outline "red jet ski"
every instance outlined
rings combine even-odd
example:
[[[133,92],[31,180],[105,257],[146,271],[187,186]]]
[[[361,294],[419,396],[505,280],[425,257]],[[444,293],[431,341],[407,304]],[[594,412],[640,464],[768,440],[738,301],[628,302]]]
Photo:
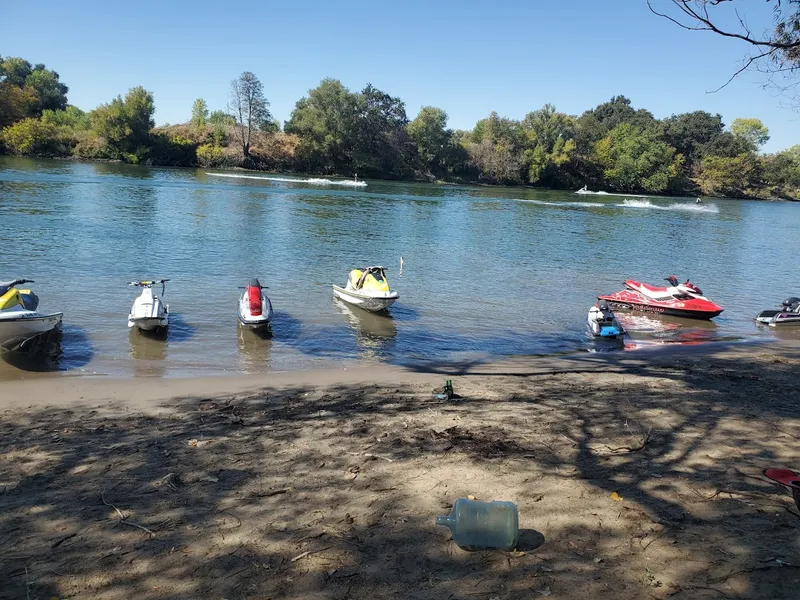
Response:
[[[723,309],[702,295],[702,291],[688,280],[684,284],[679,284],[676,276],[672,275],[664,279],[670,283],[670,287],[658,287],[628,279],[624,283],[625,289],[614,294],[598,296],[599,300],[605,300],[615,309],[628,309],[696,319],[710,319],[720,314]]]

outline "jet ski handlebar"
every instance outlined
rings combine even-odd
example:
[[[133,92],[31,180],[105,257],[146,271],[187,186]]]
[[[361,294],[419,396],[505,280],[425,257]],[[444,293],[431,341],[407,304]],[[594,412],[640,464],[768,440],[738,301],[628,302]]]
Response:
[[[132,281],[128,282],[128,285],[135,286],[144,286],[158,284],[164,284],[171,279],[162,279],[160,280],[152,280]]]
[[[14,286],[23,284],[28,283],[34,283],[34,280],[31,280],[22,278],[18,278],[18,279],[6,281],[0,281],[0,287],[7,287],[9,288]]]

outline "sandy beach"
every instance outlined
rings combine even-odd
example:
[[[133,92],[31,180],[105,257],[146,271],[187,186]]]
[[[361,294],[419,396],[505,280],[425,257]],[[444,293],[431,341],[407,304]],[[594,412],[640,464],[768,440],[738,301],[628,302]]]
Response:
[[[3,383],[0,409],[0,599],[79,598],[217,598],[221,599],[320,598],[520,599],[525,598],[793,598],[800,584],[800,514],[787,490],[763,478],[762,470],[777,466],[800,470],[799,345],[711,344],[669,351],[520,358],[492,364],[358,367],[334,370],[221,378],[116,380],[44,375]],[[434,526],[434,516],[447,514],[457,497],[513,501],[518,505],[522,532],[517,552],[460,550],[447,529]],[[445,401],[434,396],[450,378],[458,397]]]

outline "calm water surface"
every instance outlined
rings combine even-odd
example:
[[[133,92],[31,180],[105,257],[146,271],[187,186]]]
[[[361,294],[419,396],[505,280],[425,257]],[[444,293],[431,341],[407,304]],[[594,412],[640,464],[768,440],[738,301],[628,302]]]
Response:
[[[175,376],[296,369],[374,361],[402,363],[595,350],[585,334],[585,314],[598,293],[617,291],[626,277],[656,283],[670,273],[693,280],[726,311],[712,323],[621,314],[632,333],[628,350],[664,343],[779,336],[800,339],[800,332],[756,328],[753,314],[800,292],[795,258],[800,205],[714,199],[695,207],[693,199],[584,196],[561,192],[368,181],[368,186],[326,185],[266,175],[215,176],[196,170],[0,158],[0,279],[30,277],[45,309],[64,311],[63,355],[57,368],[72,373],[120,376]],[[331,283],[344,284],[349,269],[367,264],[385,264],[390,283],[402,296],[387,318],[351,309],[331,297]],[[136,293],[127,280],[170,277],[167,292],[172,324],[167,341],[152,340],[126,328],[126,316]],[[238,328],[235,311],[240,287],[256,275],[267,287],[275,309],[274,337],[266,341]],[[0,361],[0,377],[18,377],[19,369]],[[399,275],[400,256],[406,265]]]

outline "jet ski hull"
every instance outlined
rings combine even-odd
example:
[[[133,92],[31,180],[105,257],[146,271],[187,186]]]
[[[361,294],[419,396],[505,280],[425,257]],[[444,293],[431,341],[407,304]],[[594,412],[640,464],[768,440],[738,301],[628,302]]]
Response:
[[[613,294],[598,296],[598,300],[606,300],[613,309],[621,309],[639,311],[694,319],[709,320],[721,314],[724,310],[711,302],[694,299],[688,300],[679,300],[663,302],[656,301],[646,297],[639,293],[632,290],[624,290]]]
[[[333,292],[334,296],[350,304],[371,312],[378,312],[386,309],[396,302],[399,297],[398,292],[381,292],[363,293],[333,285]]]
[[[765,310],[758,314],[755,318],[757,322],[771,326],[800,325],[800,313],[777,310]]]
[[[14,314],[8,314],[0,315],[0,347],[9,350],[13,350],[25,342],[42,334],[47,333],[61,325],[63,313],[44,314],[30,311],[13,311]]]
[[[128,324],[128,328],[135,327],[143,331],[154,331],[168,328],[168,318],[151,317],[133,318],[129,317]]]

